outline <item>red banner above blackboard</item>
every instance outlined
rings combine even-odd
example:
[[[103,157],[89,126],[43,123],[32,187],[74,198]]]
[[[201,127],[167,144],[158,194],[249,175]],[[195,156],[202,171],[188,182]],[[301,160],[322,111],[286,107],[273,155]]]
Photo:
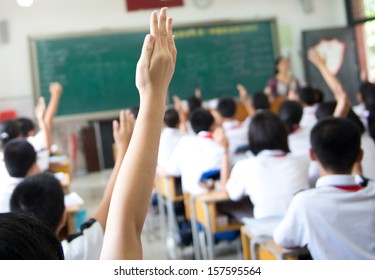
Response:
[[[183,4],[183,0],[133,0],[126,0],[127,8],[128,11],[131,11],[145,9],[152,9],[156,8],[167,7],[182,6]]]

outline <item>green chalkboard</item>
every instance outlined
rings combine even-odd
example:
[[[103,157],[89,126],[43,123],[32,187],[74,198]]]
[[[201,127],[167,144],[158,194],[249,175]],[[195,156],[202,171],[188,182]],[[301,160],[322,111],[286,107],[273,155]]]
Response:
[[[49,82],[57,81],[63,84],[64,90],[57,116],[92,116],[117,111],[122,108],[129,108],[139,103],[138,93],[135,86],[135,70],[144,38],[148,30],[134,32],[120,31],[30,38],[34,81],[35,97],[44,96],[48,102],[49,96]],[[205,24],[175,28],[175,34],[178,56],[175,74],[171,83],[168,96],[178,95],[184,99],[194,94],[195,88],[201,88],[204,99],[211,99],[220,96],[237,94],[235,87],[238,82],[253,90],[262,90],[267,80],[273,73],[275,56],[278,52],[275,33],[275,21],[269,20],[256,22],[250,21]]]

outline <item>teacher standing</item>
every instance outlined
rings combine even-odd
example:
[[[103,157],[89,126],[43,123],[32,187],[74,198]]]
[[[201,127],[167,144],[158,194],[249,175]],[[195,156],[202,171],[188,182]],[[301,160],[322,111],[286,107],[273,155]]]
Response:
[[[290,69],[290,62],[288,58],[283,57],[279,57],[275,63],[275,75],[269,79],[264,90],[265,94],[272,99],[279,97],[286,98],[290,91],[297,91],[299,87],[299,83],[297,79],[291,74]]]

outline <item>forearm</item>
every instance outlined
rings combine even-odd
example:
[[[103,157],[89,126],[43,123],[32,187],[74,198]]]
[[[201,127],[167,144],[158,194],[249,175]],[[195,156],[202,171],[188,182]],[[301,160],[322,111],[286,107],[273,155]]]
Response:
[[[44,121],[46,125],[50,130],[52,126],[53,119],[57,111],[58,106],[60,101],[60,94],[52,94],[44,117]]]
[[[318,65],[317,68],[321,74],[323,78],[332,92],[334,96],[335,100],[338,100],[340,97],[341,95],[342,94],[337,92],[338,88],[340,88],[342,87],[341,83],[329,70],[325,64],[321,64],[323,65]]]
[[[107,223],[107,231],[111,230],[112,234],[123,236],[122,238],[113,238],[104,240],[103,249],[101,258],[107,258],[132,259],[142,259],[142,247],[133,245],[138,244],[146,215],[151,195],[155,174],[159,142],[164,112],[164,101],[148,100],[141,100],[139,113],[129,147],[120,168],[119,174],[114,187]],[[114,257],[113,247],[121,248],[121,250],[116,250],[117,257]],[[123,217],[120,219],[116,215],[110,213],[122,213]]]
[[[221,166],[220,182],[222,187],[222,190],[226,191],[226,185],[228,181],[230,174],[230,167],[229,152],[227,151],[225,152],[224,153],[222,157]]]

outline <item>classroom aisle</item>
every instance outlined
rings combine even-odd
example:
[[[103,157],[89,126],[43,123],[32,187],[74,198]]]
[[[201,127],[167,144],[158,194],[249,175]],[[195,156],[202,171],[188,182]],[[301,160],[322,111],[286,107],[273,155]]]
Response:
[[[86,218],[89,218],[99,203],[112,170],[103,170],[105,171],[92,173],[73,178],[71,186],[71,191],[77,193],[83,198],[84,202],[82,209],[86,211]],[[166,245],[165,239],[162,235],[160,227],[160,221],[158,213],[154,211],[151,208],[147,216],[142,236],[143,252],[145,260],[165,260],[173,258],[171,244]],[[216,252],[217,256],[217,259],[238,259],[235,245],[233,244],[221,243],[223,244],[218,244]],[[193,250],[191,246],[183,248],[179,248],[178,253],[181,259],[189,260],[193,259]]]

